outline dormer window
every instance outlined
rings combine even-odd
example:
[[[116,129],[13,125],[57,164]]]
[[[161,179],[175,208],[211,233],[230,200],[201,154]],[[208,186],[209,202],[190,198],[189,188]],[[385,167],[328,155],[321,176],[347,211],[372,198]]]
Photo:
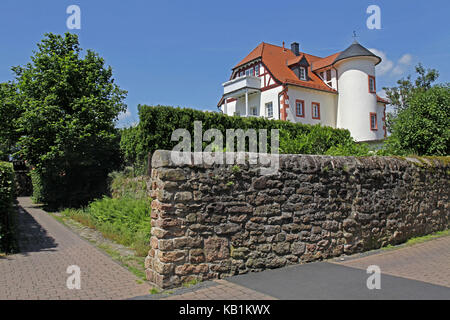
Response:
[[[306,69],[304,67],[300,67],[299,70],[299,76],[300,80],[306,81]]]
[[[327,81],[327,85],[331,87],[332,87],[332,81],[331,81],[332,79],[331,70],[327,70],[326,73]]]

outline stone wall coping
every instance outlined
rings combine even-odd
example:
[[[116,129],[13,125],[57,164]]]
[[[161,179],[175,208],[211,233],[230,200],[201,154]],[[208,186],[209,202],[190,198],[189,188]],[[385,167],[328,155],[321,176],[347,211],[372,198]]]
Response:
[[[173,157],[181,156],[181,152],[165,150],[156,150],[151,159],[151,167],[154,168],[168,167],[166,168],[183,167],[212,167],[201,161],[196,163],[195,159],[201,159],[205,155],[212,157],[218,157],[222,156],[224,165],[233,165],[238,164],[236,160],[240,157],[244,156],[246,160],[245,165],[249,165],[248,159],[256,159],[253,165],[261,167],[266,167],[270,165],[270,161],[279,156],[280,168],[295,164],[303,164],[311,166],[320,167],[331,165],[331,169],[347,167],[361,167],[382,168],[386,166],[394,166],[399,167],[415,165],[416,166],[422,166],[448,168],[450,160],[444,161],[437,158],[425,157],[404,157],[382,156],[370,156],[366,157],[344,156],[310,155],[296,154],[262,154],[246,152],[247,153],[227,152],[190,152],[188,163],[179,164],[174,162]],[[232,163],[227,164],[227,161]]]

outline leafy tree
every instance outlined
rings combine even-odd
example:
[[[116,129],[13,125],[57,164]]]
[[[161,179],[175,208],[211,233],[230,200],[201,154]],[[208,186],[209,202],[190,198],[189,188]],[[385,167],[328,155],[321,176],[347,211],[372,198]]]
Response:
[[[20,115],[20,111],[16,102],[17,96],[14,85],[10,83],[0,83],[0,156],[0,160],[8,161],[10,156],[15,152],[14,147],[17,142],[19,135],[16,129],[17,125],[17,120]]]
[[[405,79],[401,79],[397,81],[398,87],[384,87],[383,90],[385,90],[387,97],[390,101],[390,104],[395,110],[387,115],[387,127],[390,132],[391,130],[392,122],[393,122],[398,113],[407,108],[408,104],[409,98],[414,91],[419,90],[427,90],[431,87],[432,83],[436,81],[439,76],[439,72],[435,69],[431,69],[425,70],[425,69],[420,62],[415,69],[418,76],[414,82],[411,81],[411,77],[410,75]]]
[[[450,122],[449,84],[432,86],[439,76],[438,70],[430,69],[426,70],[420,63],[416,68],[417,77],[415,81],[411,81],[411,76],[397,81],[398,87],[384,88],[393,108],[394,106],[394,112],[387,114],[387,127],[392,134],[387,140],[383,149],[379,154],[395,154],[402,155],[406,154],[429,155],[449,155],[449,149]]]
[[[408,107],[399,112],[392,124],[392,133],[387,142],[387,148],[391,150],[391,153],[398,154],[437,155],[450,155],[450,84],[434,86],[426,90],[416,90],[408,97]]]
[[[83,56],[77,35],[67,33],[63,36],[49,33],[45,35],[31,59],[25,66],[13,67],[18,106],[21,113],[17,121],[17,131],[20,135],[18,142],[18,151],[16,155],[28,161],[35,169],[35,181],[40,181],[40,200],[52,205],[74,206],[81,205],[103,193],[106,188],[107,174],[120,165],[119,138],[115,123],[119,114],[127,109],[123,101],[127,93],[114,83],[112,68],[105,66],[104,59],[89,49]]]

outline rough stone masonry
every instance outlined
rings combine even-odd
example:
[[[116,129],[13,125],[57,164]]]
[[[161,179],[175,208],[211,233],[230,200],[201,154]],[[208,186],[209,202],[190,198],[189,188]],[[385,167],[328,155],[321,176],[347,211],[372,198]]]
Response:
[[[160,288],[172,288],[194,279],[201,280],[223,277],[271,268],[275,268],[369,250],[403,242],[409,238],[447,229],[449,225],[449,177],[450,169],[448,158],[441,160],[418,158],[366,157],[361,158],[299,155],[280,155],[280,168],[277,174],[266,176],[259,175],[260,165],[191,165],[177,166],[171,160],[171,151],[156,151],[153,156],[151,173],[152,221],[151,249],[146,260],[147,279]]]

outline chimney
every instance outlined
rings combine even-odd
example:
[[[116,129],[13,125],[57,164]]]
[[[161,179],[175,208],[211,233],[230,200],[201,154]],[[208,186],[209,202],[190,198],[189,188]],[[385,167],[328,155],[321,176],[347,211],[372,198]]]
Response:
[[[297,56],[299,56],[300,52],[299,51],[299,43],[295,42],[294,41],[291,45],[291,51]]]

